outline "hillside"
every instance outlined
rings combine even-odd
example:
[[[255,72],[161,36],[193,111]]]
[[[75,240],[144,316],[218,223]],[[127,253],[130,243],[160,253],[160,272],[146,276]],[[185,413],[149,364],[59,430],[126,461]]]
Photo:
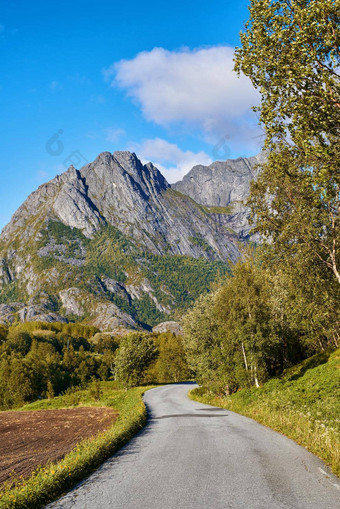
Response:
[[[340,425],[339,421],[340,409],[340,348],[335,351],[320,353],[285,371],[281,377],[270,380],[258,389],[243,389],[230,396],[218,396],[204,387],[196,389],[191,392],[191,397],[202,402],[223,407],[252,418],[288,436],[314,453],[331,465],[334,472],[340,475]]]
[[[228,260],[234,260],[239,256],[238,242],[247,237],[242,229],[237,233],[237,218],[230,208],[211,208],[198,203],[191,197],[171,187],[152,163],[143,165],[135,154],[127,152],[104,153],[77,171],[72,165],[66,172],[40,187],[28,197],[3,230],[0,237],[0,322],[5,323],[30,320],[53,321],[82,320],[103,329],[150,327],[157,323],[180,315],[218,277],[226,273]],[[249,174],[242,186],[244,196],[249,188]],[[218,177],[221,182],[228,179],[225,172]],[[233,184],[241,185],[239,180]]]

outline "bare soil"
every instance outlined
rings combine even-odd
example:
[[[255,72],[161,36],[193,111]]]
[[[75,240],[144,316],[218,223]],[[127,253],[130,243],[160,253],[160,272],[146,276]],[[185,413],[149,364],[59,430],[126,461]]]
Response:
[[[90,438],[108,429],[116,419],[119,414],[114,410],[109,408],[89,407],[80,407],[71,409],[44,410],[34,411],[12,411],[0,412],[0,485],[7,481],[21,477],[26,478],[39,466],[51,461],[56,461],[61,459],[74,448],[77,443],[83,439]]]

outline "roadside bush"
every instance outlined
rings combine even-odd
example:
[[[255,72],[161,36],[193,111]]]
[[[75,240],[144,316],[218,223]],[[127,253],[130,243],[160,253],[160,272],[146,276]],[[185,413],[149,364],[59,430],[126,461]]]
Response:
[[[126,335],[121,341],[115,360],[115,378],[123,387],[127,388],[139,385],[143,380],[145,373],[151,362],[155,357],[157,353],[157,348],[152,338],[146,333],[137,332]]]
[[[187,363],[181,338],[171,333],[161,333],[161,334],[153,336],[153,338],[157,348],[157,356],[148,369],[145,376],[145,381],[148,382],[167,383],[176,382],[190,378],[190,370]]]

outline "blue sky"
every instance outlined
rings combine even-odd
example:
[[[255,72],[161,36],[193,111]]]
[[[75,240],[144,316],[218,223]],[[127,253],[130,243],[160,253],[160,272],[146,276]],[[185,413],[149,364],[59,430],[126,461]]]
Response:
[[[239,44],[239,32],[248,16],[247,1],[216,0],[212,2],[201,1],[119,1],[60,0],[56,2],[2,0],[0,12],[0,45],[1,51],[0,98],[1,147],[0,170],[1,179],[0,228],[6,224],[15,210],[37,186],[59,174],[72,162],[77,168],[94,159],[101,151],[134,150],[143,161],[151,160],[158,165],[170,182],[176,181],[194,165],[200,162],[208,164],[214,160],[256,154],[261,148],[261,136],[255,115],[250,111],[250,106],[258,102],[258,95],[245,77],[238,80],[232,70],[232,58],[234,47]]]

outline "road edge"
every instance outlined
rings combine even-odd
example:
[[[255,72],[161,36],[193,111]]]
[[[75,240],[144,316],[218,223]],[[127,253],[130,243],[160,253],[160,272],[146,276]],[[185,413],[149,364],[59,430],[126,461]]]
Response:
[[[319,459],[328,467],[332,474],[340,481],[339,475],[340,471],[338,463],[329,459],[329,454],[323,453],[320,449],[313,446],[313,441],[306,443],[303,439],[299,439],[293,427],[283,427],[279,424],[279,420],[281,413],[276,411],[276,415],[278,418],[277,424],[268,422],[265,417],[263,417],[250,411],[248,412],[237,409],[231,408],[226,401],[222,401],[218,396],[209,395],[199,396],[191,393],[196,389],[193,389],[188,392],[188,397],[193,401],[216,407],[224,408],[243,416],[249,418],[262,425],[286,437],[316,456]],[[327,472],[323,472],[327,479],[328,474]],[[335,487],[340,490],[340,484]],[[274,412],[272,412],[273,417]]]

